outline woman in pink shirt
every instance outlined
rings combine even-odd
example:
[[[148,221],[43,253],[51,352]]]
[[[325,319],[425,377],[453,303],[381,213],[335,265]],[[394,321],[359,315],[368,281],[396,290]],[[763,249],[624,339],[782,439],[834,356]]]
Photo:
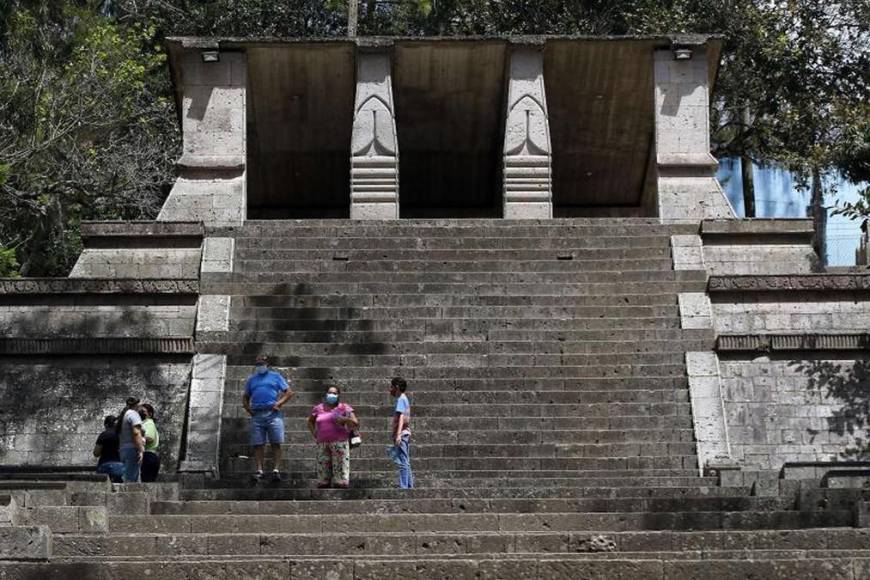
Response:
[[[350,466],[349,461],[349,445],[348,440],[350,431],[358,427],[359,423],[351,406],[340,402],[340,387],[330,385],[324,397],[324,402],[314,407],[308,419],[308,428],[318,445],[317,466],[318,488],[326,488],[332,486],[346,489],[349,485]]]

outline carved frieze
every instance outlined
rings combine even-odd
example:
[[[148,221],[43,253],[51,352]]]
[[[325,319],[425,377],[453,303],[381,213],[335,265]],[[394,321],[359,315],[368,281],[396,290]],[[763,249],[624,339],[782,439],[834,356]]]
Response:
[[[9,278],[0,280],[0,295],[26,294],[30,295],[51,294],[176,294],[195,295],[199,293],[199,281],[195,279],[81,279],[73,278],[50,278],[18,279]]]
[[[716,350],[720,352],[754,352],[793,351],[842,350],[870,350],[870,334],[862,333],[851,334],[845,333],[836,334],[756,335],[720,335],[717,339]]]
[[[72,338],[0,338],[0,355],[50,355],[83,354],[192,354],[194,350],[193,337],[143,338],[115,337],[76,337]]]
[[[788,291],[847,291],[856,290],[861,291],[870,290],[870,274],[856,273],[852,274],[817,274],[757,276],[753,275],[733,276],[710,276],[708,283],[708,292],[732,292],[736,291],[759,292]]]

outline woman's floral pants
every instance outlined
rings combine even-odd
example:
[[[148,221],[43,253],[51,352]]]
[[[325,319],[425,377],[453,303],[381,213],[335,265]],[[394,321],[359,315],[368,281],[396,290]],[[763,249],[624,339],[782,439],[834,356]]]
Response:
[[[317,466],[317,474],[319,485],[326,485],[347,486],[349,482],[350,468],[349,445],[347,441],[324,443],[318,443]]]

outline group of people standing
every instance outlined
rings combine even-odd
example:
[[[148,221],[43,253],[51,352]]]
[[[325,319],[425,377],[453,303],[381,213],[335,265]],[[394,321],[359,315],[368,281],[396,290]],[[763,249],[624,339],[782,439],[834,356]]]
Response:
[[[269,368],[267,358],[261,355],[256,358],[254,373],[247,379],[243,399],[243,407],[251,418],[251,441],[255,463],[254,480],[259,481],[264,478],[265,444],[271,445],[273,455],[272,480],[279,481],[282,463],[281,446],[284,442],[284,421],[281,409],[294,395],[286,379],[279,373]],[[317,446],[316,463],[318,487],[348,488],[350,483],[350,450],[360,424],[352,406],[342,401],[341,388],[330,384],[323,396],[323,401],[313,408],[307,419],[308,429]],[[398,484],[400,488],[414,488],[414,481],[410,464],[411,408],[406,392],[408,383],[403,379],[395,376],[390,383],[390,393],[396,401],[393,411],[390,457],[399,467]]]
[[[104,430],[98,437],[92,454],[98,458],[97,473],[107,474],[114,483],[156,482],[160,469],[159,436],[155,420],[156,416],[153,406],[132,397],[127,399],[124,409],[116,416],[109,415],[104,418]]]

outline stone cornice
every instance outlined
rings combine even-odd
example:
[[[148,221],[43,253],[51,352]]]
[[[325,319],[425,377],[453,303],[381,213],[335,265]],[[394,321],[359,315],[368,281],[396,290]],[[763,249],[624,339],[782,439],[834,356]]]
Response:
[[[811,219],[730,219],[728,220],[704,220],[701,224],[701,237],[718,236],[729,236],[782,235],[811,237],[814,233]]]
[[[84,239],[95,237],[171,237],[176,238],[181,237],[202,238],[204,230],[202,222],[168,222],[146,221],[91,221],[81,223],[81,234]]]
[[[127,337],[78,337],[74,338],[0,338],[0,355],[51,355],[74,354],[192,354],[194,350],[193,337],[132,338]]]
[[[853,334],[843,333],[836,334],[766,335],[721,335],[717,338],[716,345],[717,352],[764,352],[787,351],[852,350],[870,350],[870,334],[862,333]]]
[[[825,291],[870,291],[870,274],[854,273],[852,274],[812,274],[778,275],[766,276],[758,275],[722,276],[711,276],[708,281],[708,292],[757,292],[808,291],[812,292]]]
[[[139,295],[156,294],[197,295],[199,291],[199,281],[195,279],[107,279],[85,278],[0,278],[0,295],[42,295],[65,294],[135,294]]]

